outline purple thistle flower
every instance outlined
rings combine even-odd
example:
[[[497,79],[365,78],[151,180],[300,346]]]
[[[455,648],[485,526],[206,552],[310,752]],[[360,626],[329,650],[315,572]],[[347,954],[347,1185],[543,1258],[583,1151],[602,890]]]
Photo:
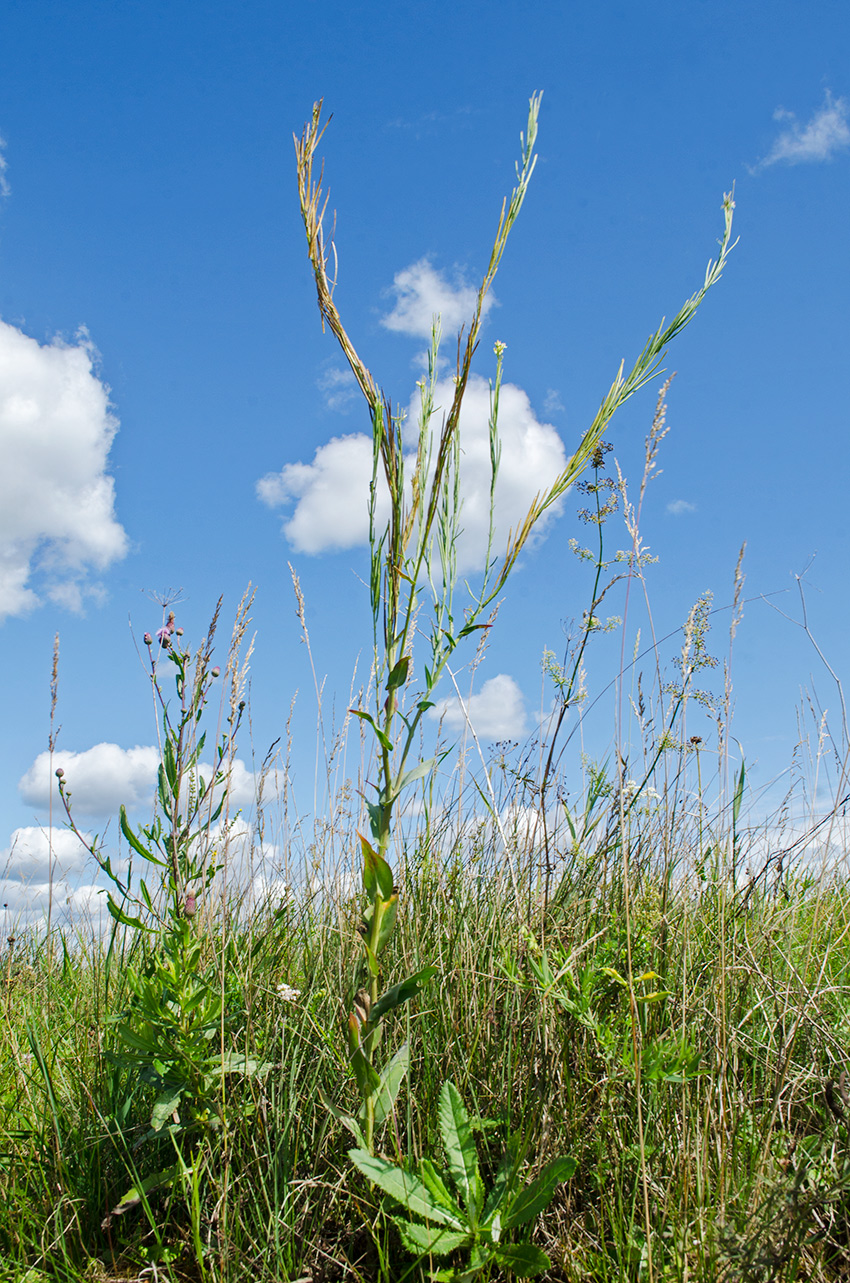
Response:
[[[173,611],[168,614],[166,624],[156,631],[156,637],[162,647],[167,648],[170,644],[170,639],[175,631],[175,618]]]

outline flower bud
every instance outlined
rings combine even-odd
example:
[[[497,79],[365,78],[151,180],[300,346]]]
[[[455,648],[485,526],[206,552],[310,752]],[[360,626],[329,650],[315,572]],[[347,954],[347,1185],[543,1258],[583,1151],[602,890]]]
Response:
[[[191,892],[186,895],[183,910],[185,917],[190,918],[194,916],[196,912],[196,897],[194,893]]]
[[[211,676],[214,678],[218,678],[220,675],[220,668],[216,666],[211,671]]]
[[[175,631],[177,636],[182,636],[184,631],[182,627],[177,627]]]
[[[64,776],[65,773],[63,767],[58,767],[55,771],[55,776],[61,780]]]
[[[143,639],[145,645],[149,647],[152,645],[153,639],[151,634],[146,632]]]

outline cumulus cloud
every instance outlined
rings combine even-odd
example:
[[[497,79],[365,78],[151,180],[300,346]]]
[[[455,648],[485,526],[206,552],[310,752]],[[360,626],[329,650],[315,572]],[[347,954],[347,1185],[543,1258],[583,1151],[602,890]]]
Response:
[[[122,804],[130,811],[153,806],[160,755],[157,746],[141,746],[125,749],[114,743],[104,742],[79,753],[60,749],[53,754],[52,770],[62,767],[76,814],[101,817],[116,815]],[[19,791],[26,804],[43,811],[47,809],[51,790],[57,803],[57,780],[51,770],[50,754],[42,752],[19,781]],[[232,763],[229,785],[230,812],[251,808],[255,795],[254,775],[239,758]],[[200,763],[200,774],[209,781],[214,769],[210,763]]]
[[[108,390],[93,371],[94,351],[85,336],[74,346],[56,342],[44,346],[11,325],[0,321],[0,451],[4,463],[0,475],[0,618],[28,613],[46,596],[77,611],[93,589],[87,578],[91,570],[102,571],[127,552],[127,536],[114,515],[114,483],[106,470],[110,447],[118,425],[109,408]]]
[[[678,499],[667,504],[666,511],[673,516],[680,516],[697,511],[696,505],[683,499]]]
[[[71,791],[75,811],[85,815],[98,816],[116,814],[122,804],[129,810],[150,804],[153,798],[160,755],[156,746],[139,746],[125,750],[115,743],[103,742],[81,752],[58,750],[53,755],[53,771],[60,767],[65,771],[65,783]],[[18,787],[23,800],[29,805],[42,810],[48,807],[51,789],[56,794],[56,778],[51,772],[51,754],[42,752],[20,780]]]
[[[372,468],[372,441],[363,433],[334,438],[318,449],[311,464],[288,464],[278,473],[266,476],[257,484],[257,494],[270,508],[295,504],[282,529],[295,550],[311,554],[366,544],[368,536],[368,492]],[[526,392],[514,384],[503,384],[500,399],[501,464],[496,490],[495,552],[503,552],[509,531],[521,522],[535,496],[550,485],[566,466],[566,451],[554,426],[537,421]],[[482,568],[486,553],[489,522],[490,466],[489,437],[490,388],[486,380],[476,374],[469,379],[460,422],[461,457],[462,531],[458,545],[458,569],[461,574]],[[415,460],[418,395],[411,400],[404,432],[409,476]],[[447,411],[455,390],[448,378],[437,383],[436,404]],[[382,487],[378,505],[378,521],[386,519],[389,499]],[[557,511],[556,505],[539,526],[538,535]],[[438,411],[431,424],[438,430],[442,418]]]
[[[479,739],[490,740],[502,740],[519,738],[524,735],[526,727],[526,715],[522,693],[514,679],[506,674],[499,674],[484,683],[479,693],[461,701],[455,696],[438,701],[428,714],[431,719],[442,719],[443,723],[451,729],[461,731],[467,726],[467,717]]]
[[[284,523],[284,532],[295,550],[313,554],[324,551],[350,548],[366,542],[368,537],[368,495],[372,472],[372,441],[364,434],[358,433],[335,438],[317,450],[312,464],[286,464],[280,473],[266,475],[257,484],[257,495],[269,508],[281,507],[295,500],[295,511]],[[384,514],[387,506],[386,496],[382,494]]]
[[[774,120],[787,122],[786,127],[780,132],[767,156],[760,161],[751,172],[756,172],[778,163],[791,164],[824,162],[831,160],[836,153],[850,145],[850,128],[848,124],[848,103],[843,99],[833,99],[831,93],[827,90],[823,105],[804,126],[800,124],[793,113],[780,108],[774,113]]]
[[[436,313],[441,316],[441,326],[443,334],[453,334],[469,323],[474,312],[478,289],[466,281],[457,270],[453,281],[432,266],[426,256],[395,275],[391,292],[395,294],[395,303],[391,311],[380,320],[387,329],[416,337],[430,339],[433,319]],[[496,301],[491,292],[484,302],[484,315]]]
[[[7,881],[42,883],[47,883],[51,875],[51,868],[57,878],[64,879],[82,870],[89,857],[89,853],[77,836],[69,830],[55,827],[25,826],[17,829],[12,833],[9,844],[0,854],[0,866]]]

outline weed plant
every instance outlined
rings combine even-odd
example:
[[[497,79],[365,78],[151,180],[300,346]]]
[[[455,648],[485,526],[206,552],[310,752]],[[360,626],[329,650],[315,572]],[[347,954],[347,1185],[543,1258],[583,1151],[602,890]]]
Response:
[[[647,439],[645,472],[635,502],[603,439],[615,409],[658,372],[658,360],[720,274],[732,243],[729,197],[720,256],[672,324],[658,329],[627,376],[621,368],[562,477],[535,502],[503,554],[491,545],[482,575],[465,599],[453,569],[462,502],[458,478],[462,404],[487,295],[531,177],[539,100],[533,98],[513,197],[505,204],[473,319],[459,346],[455,399],[440,420],[433,405],[440,332],[436,323],[413,474],[406,478],[399,419],[359,358],[334,305],[313,162],[322,131],[318,105],[296,148],[302,208],[322,316],[344,350],[367,402],[373,431],[370,588],[374,629],[373,702],[357,701],[348,720],[370,738],[361,773],[341,785],[312,834],[287,821],[287,762],[266,758],[252,833],[230,813],[227,783],[242,722],[250,600],[241,603],[222,677],[214,658],[215,623],[193,655],[172,612],[145,638],[160,727],[161,763],[156,811],[142,827],[120,813],[121,849],[114,853],[80,833],[103,872],[110,917],[106,933],[63,922],[55,902],[46,926],[22,925],[4,941],[0,1073],[0,1279],[272,1281],[541,1278],[554,1280],[839,1280],[850,1273],[847,1048],[850,1031],[850,913],[841,804],[795,815],[791,793],[768,820],[740,762],[731,763],[731,667],[712,660],[713,604],[700,597],[683,626],[672,671],[659,641],[628,656],[624,642],[651,562],[640,536],[641,506],[666,429],[664,385]],[[554,711],[528,746],[464,744],[419,752],[424,717],[462,645],[480,645],[534,523],[583,476],[580,515],[592,537],[574,547],[588,603],[561,656],[543,656]],[[574,751],[589,710],[587,659],[608,630],[622,629],[617,721],[608,756],[594,761]],[[794,770],[799,793],[822,796],[822,772],[833,769],[836,799],[846,794],[847,734],[817,719],[810,763],[801,744]],[[263,832],[276,805],[288,839],[283,872],[263,865]],[[498,407],[504,352],[497,344],[491,420],[492,490],[499,469]],[[204,732],[222,689],[209,778],[203,778]],[[730,613],[730,649],[745,601],[739,563]],[[624,520],[627,549],[608,552],[612,521]],[[391,496],[388,525],[377,523],[379,487]],[[72,778],[59,789],[74,827]],[[619,594],[620,620],[602,614]]]

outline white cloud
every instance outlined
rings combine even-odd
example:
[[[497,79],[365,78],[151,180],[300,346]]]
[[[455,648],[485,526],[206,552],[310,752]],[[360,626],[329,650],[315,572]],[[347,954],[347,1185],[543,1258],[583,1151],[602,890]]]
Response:
[[[548,389],[544,398],[543,405],[544,411],[548,414],[563,412],[565,407],[562,401],[558,389]]]
[[[479,693],[464,699],[465,712],[460,700],[455,696],[438,701],[428,714],[431,719],[442,719],[445,726],[460,731],[467,726],[467,715],[477,736],[485,740],[500,740],[520,738],[524,735],[526,727],[526,715],[522,693],[513,678],[506,674],[499,674],[484,683]]]
[[[47,883],[52,868],[55,876],[61,879],[81,870],[89,861],[89,852],[76,835],[68,829],[54,827],[52,831],[46,826],[26,826],[17,829],[12,833],[9,844],[0,854],[0,866],[6,879],[29,882]]]
[[[256,486],[259,498],[272,508],[295,502],[295,509],[282,528],[295,550],[312,554],[364,545],[368,537],[368,493],[372,467],[372,441],[364,433],[335,438],[317,450],[312,464],[287,464],[280,473],[265,476]],[[496,489],[495,553],[504,552],[508,533],[524,518],[535,496],[550,485],[566,466],[566,451],[554,426],[537,421],[526,393],[514,384],[503,384],[500,397],[501,464]],[[482,568],[486,552],[489,521],[490,464],[489,441],[490,390],[487,381],[476,374],[469,379],[460,422],[461,457],[462,531],[458,545],[458,569],[461,574]],[[405,445],[411,452],[407,460],[408,475],[413,468],[419,395],[411,400],[404,432]],[[454,385],[447,378],[436,385],[436,404],[446,411],[454,394]],[[384,487],[379,494],[378,521],[385,520],[389,506]],[[539,533],[559,509],[555,506],[540,525]],[[437,430],[442,419],[438,411],[431,423]]]
[[[45,595],[77,611],[93,588],[87,581],[89,569],[103,570],[127,552],[127,538],[114,513],[114,483],[106,471],[109,450],[118,425],[109,408],[108,390],[93,371],[94,351],[84,335],[75,346],[56,342],[45,346],[7,323],[0,321],[0,451],[4,463],[0,475],[0,618],[30,612]],[[30,581],[39,576],[38,590]]]
[[[332,367],[323,372],[317,381],[317,386],[323,394],[326,407],[333,411],[344,411],[352,401],[361,394],[353,371],[349,368]]]
[[[0,197],[7,197],[10,193],[10,188],[7,175],[8,163],[4,154],[6,143],[4,139],[0,137]]]
[[[683,499],[678,499],[667,504],[666,511],[673,516],[679,516],[697,511],[696,505]]]
[[[317,450],[312,464],[286,464],[280,473],[266,475],[257,484],[257,496],[270,507],[279,507],[296,500],[295,512],[284,524],[283,529],[292,546],[298,551],[314,554],[322,551],[349,548],[366,542],[368,535],[368,494],[372,471],[372,442],[365,434],[352,434],[335,438]]]
[[[396,295],[395,307],[380,321],[387,329],[412,336],[430,339],[433,319],[436,313],[441,316],[441,327],[444,335],[450,335],[469,325],[474,312],[478,292],[476,287],[467,283],[460,272],[456,272],[454,282],[449,281],[443,273],[434,269],[426,256],[396,274],[391,290]],[[485,300],[483,311],[485,316],[496,300],[491,292]]]
[[[103,742],[85,751],[77,752],[58,750],[53,755],[53,771],[63,768],[65,784],[72,794],[71,800],[75,814],[103,817],[117,815],[122,804],[130,811],[153,806],[160,755],[157,746],[141,746],[125,749],[114,743]],[[54,805],[59,805],[56,777],[51,772],[50,754],[43,752],[38,756],[19,782],[20,793],[27,804],[43,811],[47,809],[51,788],[54,795]],[[253,805],[255,794],[254,775],[240,759],[235,759],[230,774],[230,815],[240,808],[248,809]],[[212,777],[213,769],[211,763],[200,763],[200,773],[206,781]]]
[[[789,122],[788,126],[779,134],[769,153],[751,172],[779,163],[792,164],[821,162],[831,160],[834,154],[850,145],[850,128],[848,124],[848,103],[843,99],[833,99],[831,93],[827,90],[823,105],[804,126],[800,124],[793,113],[780,108],[774,114],[774,119]]]
[[[65,784],[72,793],[72,802],[75,812],[91,816],[116,815],[122,803],[129,811],[152,803],[160,757],[156,746],[141,746],[125,749],[114,743],[102,742],[85,751],[77,752],[58,750],[53,754],[53,771],[60,767],[65,773]],[[47,808],[51,789],[56,803],[57,786],[55,776],[51,774],[50,753],[44,752],[38,756],[19,782],[19,790],[24,801],[29,805],[43,810]]]

